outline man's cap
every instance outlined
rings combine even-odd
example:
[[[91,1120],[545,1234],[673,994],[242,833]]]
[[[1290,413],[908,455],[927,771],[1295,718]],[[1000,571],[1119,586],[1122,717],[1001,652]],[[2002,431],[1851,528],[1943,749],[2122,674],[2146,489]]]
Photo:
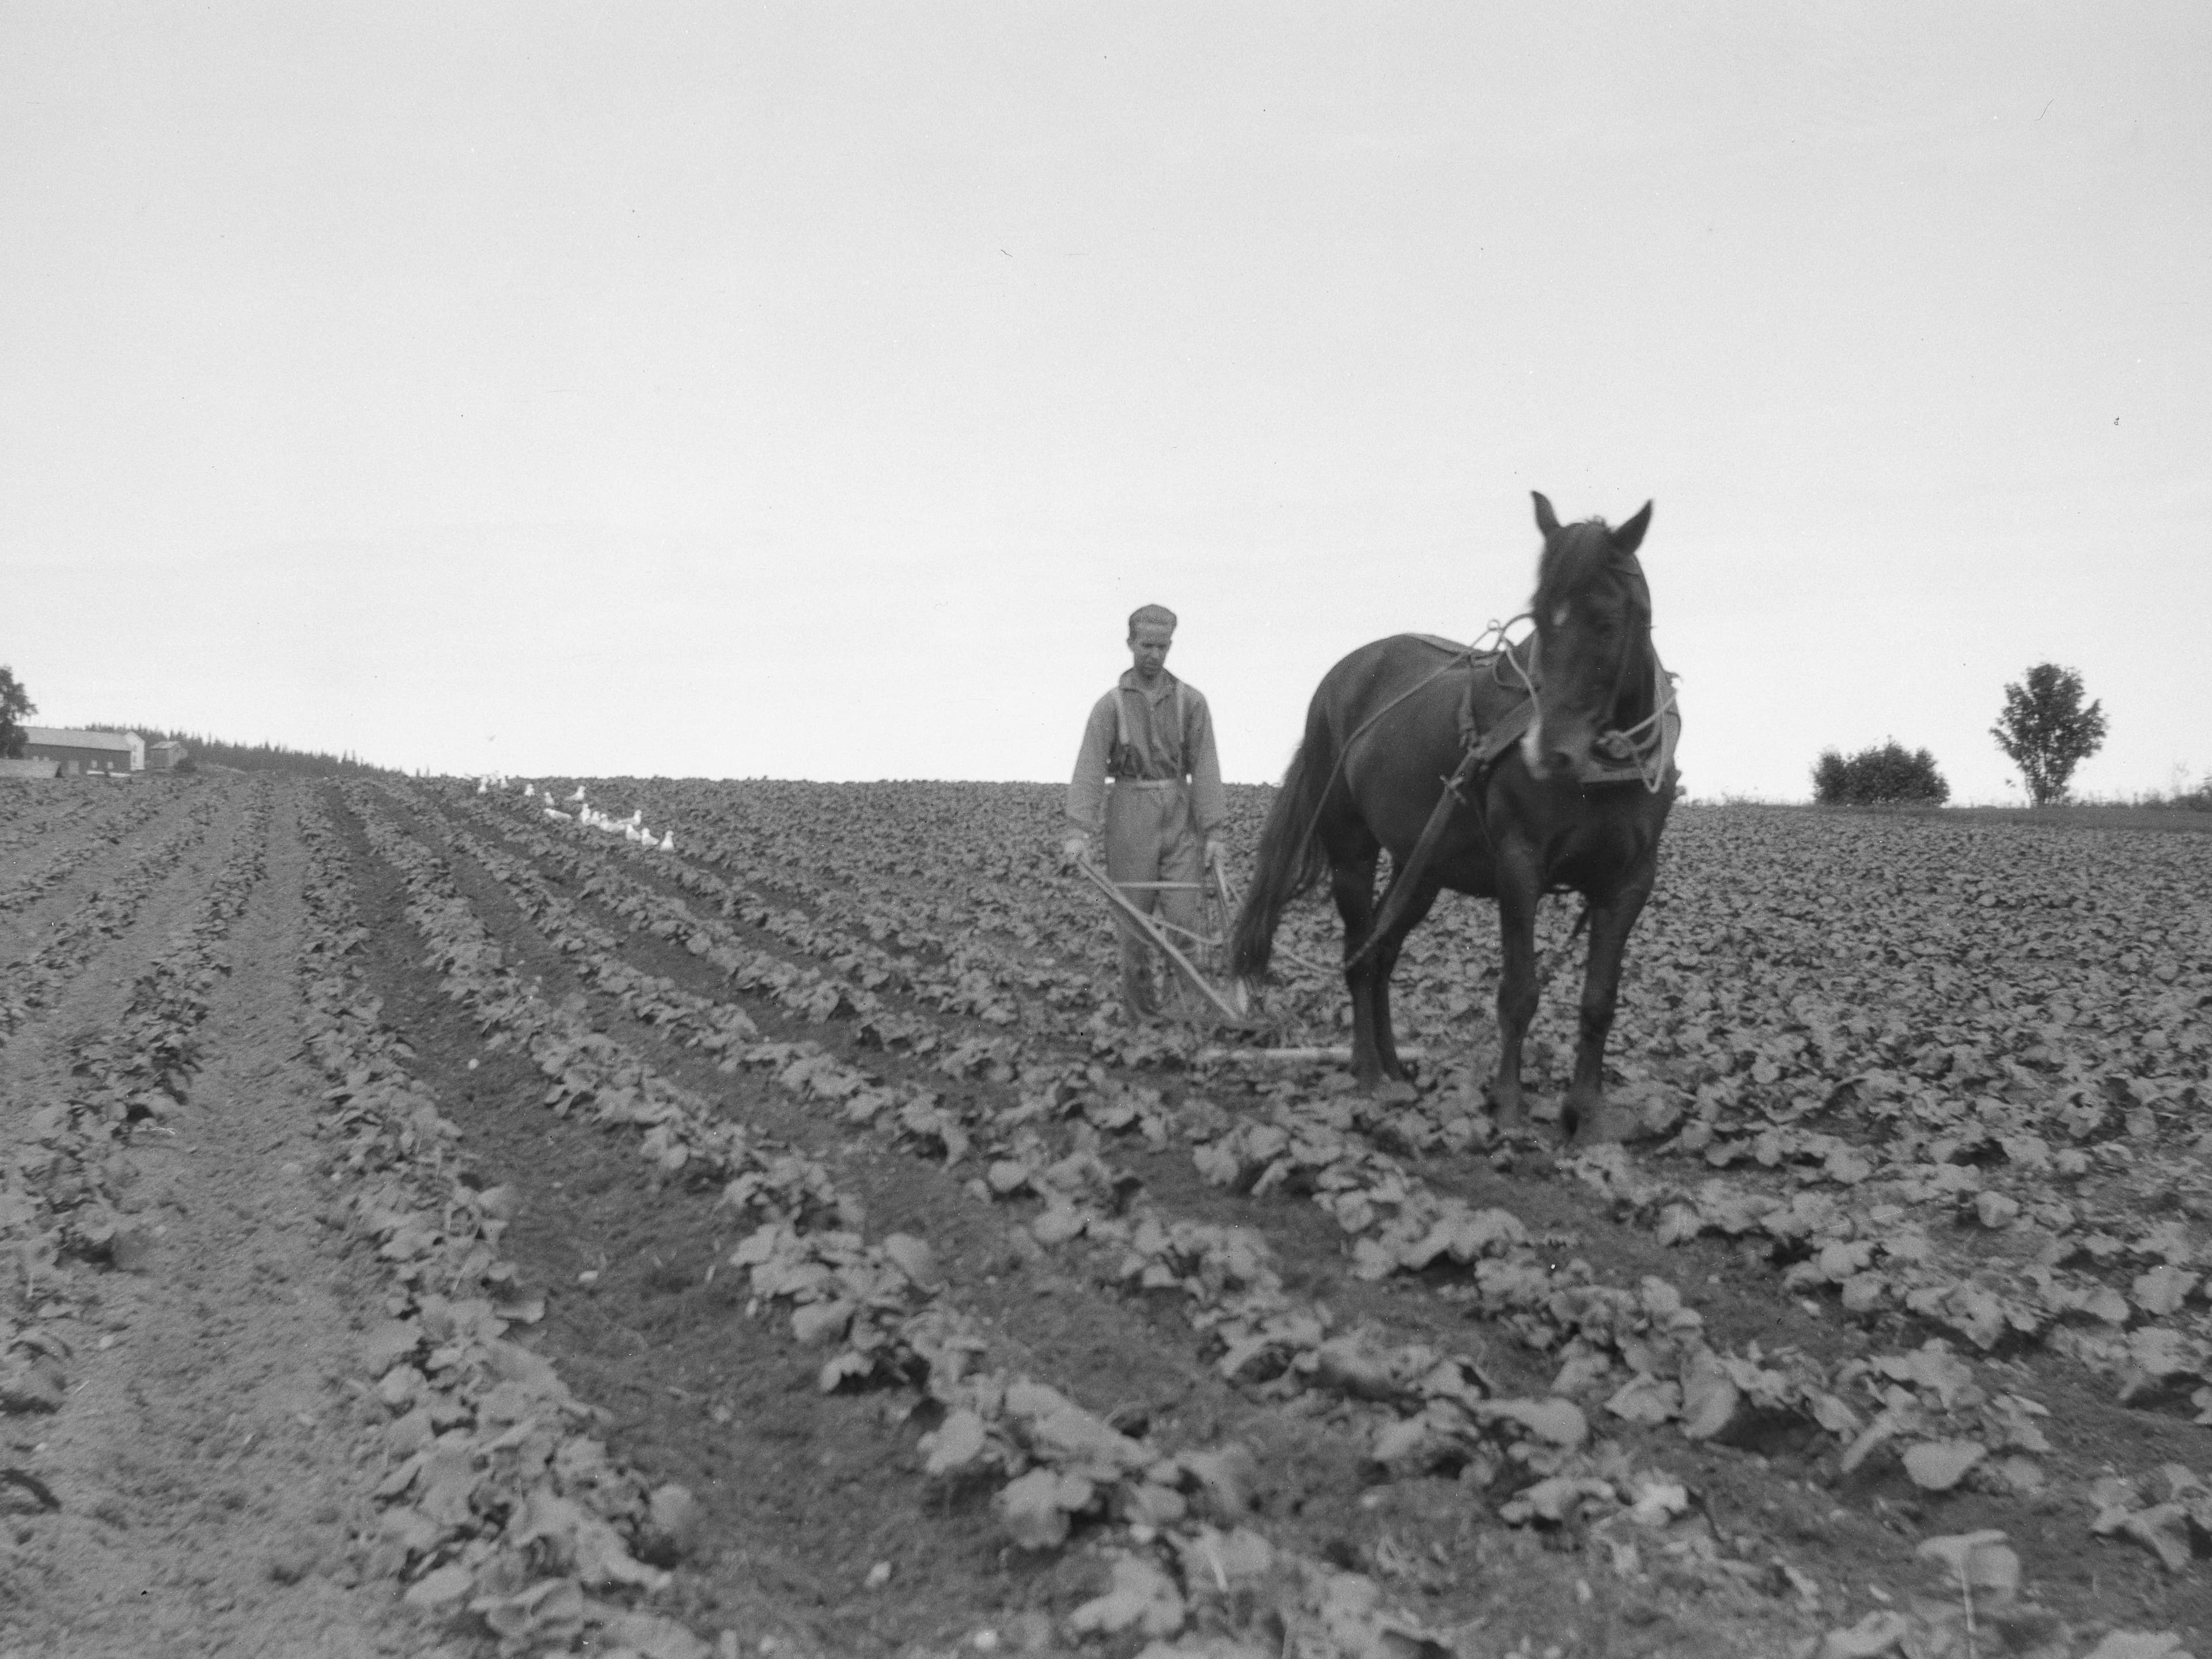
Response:
[[[1145,605],[1131,613],[1128,623],[1130,635],[1133,636],[1139,628],[1145,626],[1164,627],[1172,631],[1177,624],[1176,614],[1170,610],[1159,605]]]

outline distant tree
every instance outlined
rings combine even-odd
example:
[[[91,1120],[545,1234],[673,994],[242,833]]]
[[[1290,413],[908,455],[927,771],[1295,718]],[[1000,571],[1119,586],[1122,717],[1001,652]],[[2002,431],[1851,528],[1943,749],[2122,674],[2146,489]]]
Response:
[[[2005,707],[1990,734],[2018,769],[2037,807],[2065,799],[2070,778],[2078,763],[2100,749],[2108,729],[2100,701],[2081,708],[2082,679],[2077,672],[2046,662],[2029,668],[2024,684],[2005,685]]]
[[[0,758],[21,758],[27,738],[21,724],[22,718],[38,712],[9,667],[0,665]]]
[[[1906,751],[1893,739],[1879,748],[1869,748],[1847,758],[1836,750],[1824,750],[1813,771],[1816,803],[1822,805],[1887,805],[1912,803],[1942,805],[1950,791],[1929,750]]]

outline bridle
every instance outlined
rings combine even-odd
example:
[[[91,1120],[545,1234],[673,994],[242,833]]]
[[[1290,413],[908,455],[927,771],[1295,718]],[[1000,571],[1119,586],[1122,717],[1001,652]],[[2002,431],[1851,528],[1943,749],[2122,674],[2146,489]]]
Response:
[[[1638,653],[1634,647],[1638,637],[1644,641],[1654,679],[1652,712],[1632,726],[1603,731],[1592,740],[1592,750],[1619,769],[1630,770],[1650,793],[1662,791],[1672,760],[1664,721],[1676,706],[1672,678],[1660,665],[1656,647],[1650,643],[1653,623],[1648,586],[1632,554],[1613,561],[1607,574],[1626,588],[1632,622],[1618,659],[1605,707],[1610,712],[1618,711],[1630,690],[1629,682]],[[1522,672],[1522,686],[1541,720],[1538,690],[1532,675]],[[1540,647],[1540,625],[1530,651],[1531,663],[1534,666]],[[1596,767],[1597,777],[1585,777],[1583,781],[1603,781],[1604,767]]]

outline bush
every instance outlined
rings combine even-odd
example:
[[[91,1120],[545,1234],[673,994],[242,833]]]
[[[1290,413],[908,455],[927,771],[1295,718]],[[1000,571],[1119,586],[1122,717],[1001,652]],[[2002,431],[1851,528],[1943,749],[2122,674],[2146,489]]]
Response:
[[[1817,804],[1862,805],[1911,803],[1940,805],[1948,799],[1949,788],[1927,749],[1908,752],[1892,739],[1879,748],[1869,748],[1847,758],[1833,749],[1822,753],[1814,770],[1814,798]]]

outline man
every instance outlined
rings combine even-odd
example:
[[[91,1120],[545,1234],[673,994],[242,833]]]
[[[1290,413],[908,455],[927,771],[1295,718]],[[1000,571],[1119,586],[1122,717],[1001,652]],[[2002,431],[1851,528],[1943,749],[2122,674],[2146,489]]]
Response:
[[[1225,804],[1210,713],[1204,696],[1164,669],[1177,617],[1164,606],[1146,605],[1131,614],[1128,641],[1133,665],[1091,712],[1068,792],[1066,857],[1075,864],[1090,860],[1092,837],[1104,829],[1106,873],[1137,909],[1159,915],[1181,948],[1200,927],[1200,880],[1220,861]],[[1133,922],[1117,915],[1123,1007],[1132,1020],[1159,1012],[1160,1000],[1152,986],[1152,945]],[[1187,1008],[1193,999],[1172,967],[1164,964],[1176,1006]]]

